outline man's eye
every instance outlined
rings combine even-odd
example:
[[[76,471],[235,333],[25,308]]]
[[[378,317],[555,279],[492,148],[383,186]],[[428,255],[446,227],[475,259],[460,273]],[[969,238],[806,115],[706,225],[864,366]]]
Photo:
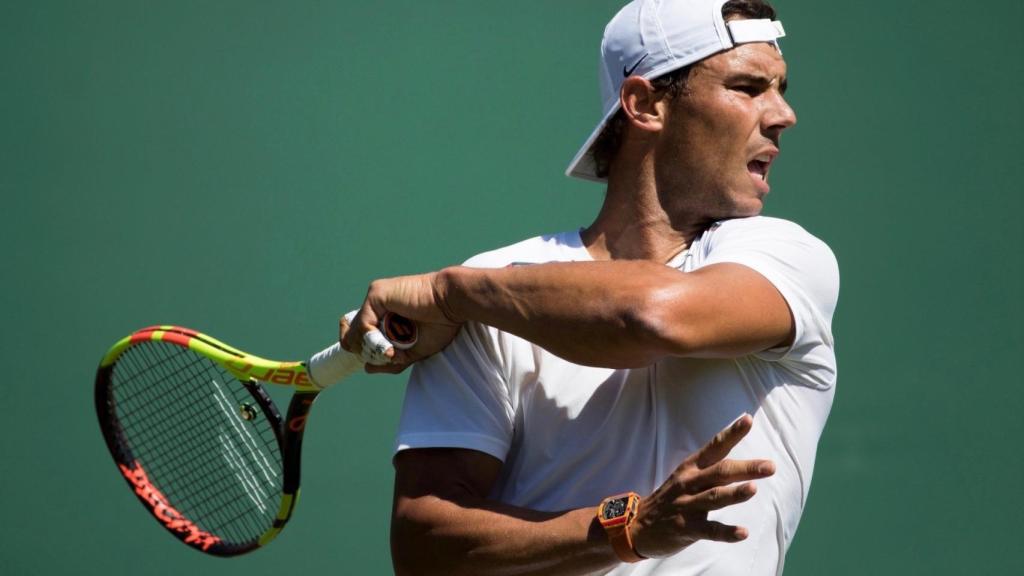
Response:
[[[756,86],[750,85],[740,85],[732,87],[734,91],[735,90],[751,96],[755,96],[761,92],[761,88]]]

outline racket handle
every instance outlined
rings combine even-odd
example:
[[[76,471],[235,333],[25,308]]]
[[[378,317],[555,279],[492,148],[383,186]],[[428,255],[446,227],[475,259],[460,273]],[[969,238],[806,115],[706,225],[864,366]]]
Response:
[[[362,369],[363,363],[362,359],[358,356],[342,349],[339,341],[313,355],[306,363],[308,373],[315,386],[322,389],[326,388]]]
[[[331,386],[361,369],[364,364],[364,359],[341,348],[340,343],[334,344],[313,355],[306,363],[308,373],[315,386],[321,389]],[[367,333],[368,338],[364,342],[364,350],[376,340],[381,340],[381,344],[403,350],[408,349],[415,345],[417,338],[417,329],[415,323],[405,317],[387,312],[380,323],[380,332]],[[357,312],[353,311],[346,315],[350,323]],[[387,359],[374,360],[370,357],[369,361],[376,363],[387,363]]]
[[[418,336],[418,332],[416,324],[411,320],[403,316],[390,312],[386,312],[380,323],[380,330],[385,337],[396,349],[403,350],[411,349],[416,343]]]

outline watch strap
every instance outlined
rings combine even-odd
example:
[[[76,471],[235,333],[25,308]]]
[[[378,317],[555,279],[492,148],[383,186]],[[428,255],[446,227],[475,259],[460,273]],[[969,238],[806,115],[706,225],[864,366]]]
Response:
[[[606,498],[598,508],[598,517],[616,554],[621,561],[628,563],[635,563],[647,559],[636,551],[629,528],[635,520],[640,499],[639,495],[631,492]],[[628,498],[625,512],[622,517],[609,520],[605,520],[603,513],[606,503],[622,498]]]

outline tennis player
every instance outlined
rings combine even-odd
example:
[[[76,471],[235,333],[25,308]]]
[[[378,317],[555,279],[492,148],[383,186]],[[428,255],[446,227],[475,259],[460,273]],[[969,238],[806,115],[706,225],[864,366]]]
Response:
[[[830,248],[793,222],[760,216],[783,132],[797,121],[785,98],[788,71],[778,45],[784,30],[764,0],[634,0],[612,18],[603,35],[600,75],[604,115],[567,170],[570,176],[606,183],[606,197],[597,219],[586,228],[528,239],[435,273],[374,281],[356,318],[341,325],[343,345],[354,352],[385,312],[393,311],[418,321],[421,341],[410,351],[395,351],[392,364],[371,370],[396,372],[414,363],[397,434],[392,539],[393,564],[398,574],[529,574],[700,575],[780,574],[808,494],[819,436],[830,410],[837,378],[830,324],[838,296],[838,268]]]

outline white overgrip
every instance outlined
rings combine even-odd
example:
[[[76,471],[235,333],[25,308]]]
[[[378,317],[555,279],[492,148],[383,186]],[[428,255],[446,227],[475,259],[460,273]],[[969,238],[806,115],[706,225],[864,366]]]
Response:
[[[416,327],[410,320],[388,314],[383,319],[381,324],[401,327],[395,333],[405,341],[399,343],[392,342],[379,330],[370,330],[364,334],[361,357],[341,349],[340,343],[336,343],[312,356],[306,363],[308,373],[314,385],[322,390],[333,385],[361,369],[365,363],[381,366],[391,364],[391,359],[386,354],[394,348],[409,349],[416,343]],[[358,311],[353,310],[344,316],[350,325]]]
[[[314,385],[320,389],[324,389],[333,385],[352,374],[361,370],[364,364],[360,357],[342,349],[339,341],[334,344],[313,355],[306,363],[308,374]]]

